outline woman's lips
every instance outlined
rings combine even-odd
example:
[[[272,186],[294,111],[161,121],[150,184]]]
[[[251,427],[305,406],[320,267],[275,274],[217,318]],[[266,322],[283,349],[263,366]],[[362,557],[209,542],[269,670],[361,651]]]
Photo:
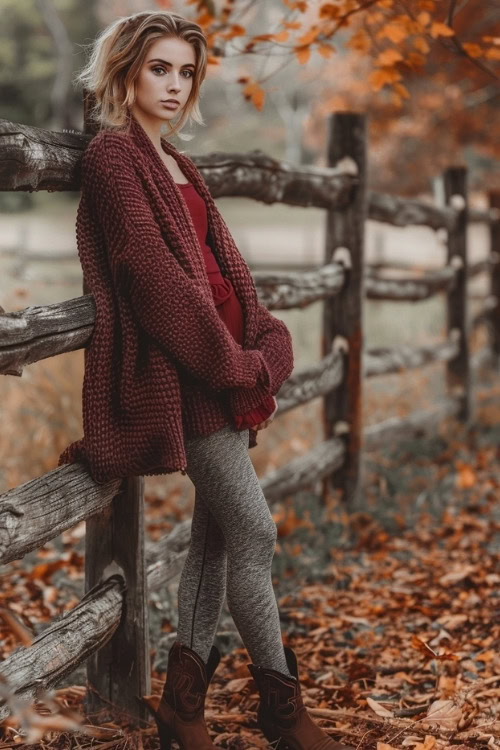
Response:
[[[179,105],[178,103],[169,101],[165,101],[167,102],[161,102],[163,106],[170,109],[174,109],[178,107]]]

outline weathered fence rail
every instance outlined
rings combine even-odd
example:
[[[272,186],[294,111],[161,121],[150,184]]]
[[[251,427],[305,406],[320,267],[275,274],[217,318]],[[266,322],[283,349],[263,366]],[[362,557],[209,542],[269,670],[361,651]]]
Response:
[[[324,400],[324,440],[308,452],[260,479],[261,486],[271,506],[283,497],[320,481],[342,488],[347,504],[357,502],[362,480],[362,453],[383,443],[434,428],[445,415],[468,421],[472,412],[468,332],[485,323],[489,330],[488,356],[497,368],[500,361],[500,193],[491,193],[488,210],[470,210],[467,205],[466,170],[453,166],[442,175],[444,206],[366,190],[366,120],[362,114],[341,113],[331,116],[327,168],[286,164],[259,151],[240,154],[215,153],[194,159],[214,197],[245,196],[262,202],[325,208],[327,227],[324,265],[311,271],[253,272],[260,301],[271,310],[302,308],[321,300],[324,312],[321,362],[294,372],[278,393],[278,416],[319,396]],[[87,707],[93,710],[112,704],[138,719],[146,718],[134,696],[150,692],[148,622],[148,591],[159,590],[180,573],[190,542],[190,521],[180,523],[159,542],[144,548],[144,479],[133,477],[96,484],[81,465],[61,466],[0,496],[0,565],[21,558],[84,519],[86,524],[85,596],[72,611],[51,625],[26,648],[18,649],[0,665],[0,672],[17,696],[32,699],[86,661],[89,687]],[[79,190],[81,156],[92,137],[87,118],[89,99],[85,99],[85,134],[65,134],[0,120],[0,190]],[[96,309],[93,297],[85,291],[81,297],[11,313],[0,310],[0,374],[22,376],[23,369],[38,360],[86,347],[94,329]],[[365,348],[361,323],[365,298],[417,302],[442,293],[447,301],[447,338],[434,345]],[[362,428],[362,379],[422,366],[439,361],[446,363],[449,396],[433,408]],[[364,263],[364,227],[367,218],[397,226],[422,225],[447,233],[448,256],[444,266],[436,270],[403,263]],[[488,258],[468,265],[466,241],[467,223],[484,222],[490,227],[490,252]],[[467,281],[483,272],[490,276],[490,289],[478,314],[469,319]],[[0,701],[0,721],[12,711],[9,700]],[[383,276],[388,271],[405,273],[396,278]]]

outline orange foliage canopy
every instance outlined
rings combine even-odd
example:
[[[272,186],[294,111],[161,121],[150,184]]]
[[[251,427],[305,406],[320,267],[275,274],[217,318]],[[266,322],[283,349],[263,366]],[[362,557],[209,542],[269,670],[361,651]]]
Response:
[[[237,38],[242,38],[241,53],[269,54],[271,48],[279,47],[282,54],[291,53],[302,66],[308,62],[315,51],[327,59],[337,50],[331,41],[340,31],[347,47],[371,58],[373,69],[367,83],[374,92],[384,87],[391,89],[393,102],[397,104],[409,96],[407,88],[400,82],[404,77],[424,68],[435,47],[435,42],[448,42],[446,49],[482,70],[485,75],[498,78],[492,65],[500,60],[500,35],[491,34],[491,19],[485,7],[481,13],[476,6],[474,23],[467,28],[467,39],[462,41],[453,25],[469,3],[461,3],[458,11],[456,0],[441,2],[434,0],[341,0],[319,3],[308,0],[282,0],[284,14],[279,24],[282,28],[276,32],[250,35],[242,24],[232,22],[232,16],[241,15],[243,3],[236,0],[225,0],[218,9],[213,0],[186,0],[186,4],[196,6],[195,21],[205,29],[211,51],[210,64],[217,64],[224,55],[224,44]],[[260,110],[264,106],[265,92],[260,81],[241,78],[243,95]],[[170,0],[157,0],[157,4],[166,8],[170,7]],[[352,34],[345,40],[346,27],[351,27]]]
[[[476,163],[485,173],[476,172],[484,187],[494,181],[492,169],[485,164],[487,160],[500,154],[500,142],[492,137],[500,121],[499,97],[500,17],[496,0],[485,0],[479,5],[471,0],[335,0],[328,2],[313,0],[282,0],[283,14],[274,15],[280,6],[273,4],[273,27],[264,33],[251,34],[244,24],[254,21],[252,3],[242,0],[185,0],[194,9],[193,17],[204,29],[210,49],[209,64],[216,65],[227,55],[257,55],[284,60],[270,72],[260,76],[246,70],[237,74],[243,97],[260,111],[265,107],[267,81],[294,59],[301,67],[300,80],[308,82],[311,95],[308,120],[304,122],[306,145],[322,143],[325,118],[330,112],[344,109],[370,112],[370,136],[383,154],[379,172],[389,181],[395,177],[387,172],[389,139],[399,158],[419,165],[422,175],[464,156],[459,151],[465,145],[474,146]],[[173,0],[155,0],[160,7],[170,8]],[[418,188],[411,180],[404,188]],[[419,153],[419,144],[425,145],[425,153]]]

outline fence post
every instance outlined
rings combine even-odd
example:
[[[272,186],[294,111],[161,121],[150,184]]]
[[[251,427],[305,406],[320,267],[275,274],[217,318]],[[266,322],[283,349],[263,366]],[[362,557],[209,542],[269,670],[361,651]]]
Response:
[[[344,465],[324,481],[324,493],[328,492],[328,485],[343,489],[343,503],[353,508],[360,501],[362,482],[362,378],[364,281],[364,236],[367,207],[366,174],[367,170],[366,141],[367,118],[364,114],[352,112],[338,112],[329,117],[328,166],[332,167],[344,160],[355,170],[358,181],[349,206],[341,209],[328,209],[326,215],[325,264],[345,259],[346,281],[340,293],[326,298],[323,307],[323,323],[322,352],[324,357],[330,352],[335,339],[345,342],[347,350],[344,354],[345,375],[342,384],[324,397],[324,426],[326,439],[336,435],[346,440],[346,459]]]
[[[135,695],[149,695],[151,691],[151,680],[149,650],[149,628],[144,529],[144,477],[132,476],[122,481],[119,493],[114,498],[111,506],[86,521],[85,573],[85,590],[87,591],[97,584],[101,578],[117,573],[123,577],[126,585],[123,616],[111,639],[87,659],[87,693],[85,699],[85,709],[87,713],[100,712],[101,716],[115,717],[123,712],[128,723],[149,719],[146,708],[139,704]],[[88,115],[93,96],[84,90],[84,133],[95,134]],[[89,293],[84,281],[83,294]]]
[[[500,368],[500,218],[498,218],[490,224],[490,251],[492,262],[490,281],[490,294],[495,298],[495,304],[488,313],[491,347],[494,365],[498,371]],[[496,190],[488,192],[490,208],[497,209],[500,213],[500,191]]]
[[[468,301],[467,284],[468,274],[467,239],[468,208],[467,203],[467,169],[463,166],[448,167],[443,174],[444,191],[446,204],[458,211],[458,219],[454,229],[448,231],[447,250],[447,262],[457,267],[456,283],[447,296],[447,325],[448,335],[454,329],[460,332],[459,351],[455,358],[446,363],[446,376],[449,392],[459,398],[460,406],[457,418],[467,423],[471,416],[471,398],[470,379]]]

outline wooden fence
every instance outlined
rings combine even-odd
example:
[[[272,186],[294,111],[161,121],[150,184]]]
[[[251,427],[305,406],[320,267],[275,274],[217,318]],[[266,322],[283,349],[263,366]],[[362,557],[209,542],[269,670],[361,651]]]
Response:
[[[327,224],[324,264],[313,271],[254,272],[260,301],[271,310],[302,308],[320,299],[324,304],[322,361],[293,374],[279,391],[277,417],[320,395],[324,400],[325,439],[311,450],[259,480],[269,504],[319,480],[342,488],[346,503],[355,503],[360,491],[362,450],[432,426],[446,414],[468,421],[471,415],[470,365],[468,329],[487,322],[490,332],[488,353],[496,367],[500,361],[500,193],[491,193],[489,210],[473,211],[467,206],[466,168],[450,167],[442,177],[444,206],[368,191],[366,183],[366,117],[357,113],[335,113],[329,121],[328,168],[286,164],[259,152],[213,154],[194,158],[214,196],[246,196],[262,202],[325,208]],[[72,611],[46,628],[28,648],[19,648],[1,664],[0,673],[18,698],[31,700],[86,661],[88,678],[87,711],[110,708],[127,713],[135,722],[147,718],[134,696],[151,693],[148,621],[148,592],[160,589],[180,573],[189,545],[190,521],[184,521],[146,551],[144,539],[144,479],[138,476],[97,485],[79,464],[61,466],[0,496],[0,563],[5,564],[23,557],[81,521],[86,520],[85,596]],[[0,190],[79,190],[81,156],[92,136],[86,125],[84,134],[59,133],[0,120]],[[0,315],[0,373],[21,376],[25,365],[86,346],[92,334],[96,311],[93,296],[86,294],[74,299]],[[447,295],[448,337],[436,346],[364,349],[362,323],[364,298],[416,302],[442,292]],[[422,366],[440,360],[446,363],[450,397],[431,412],[417,412],[404,419],[394,418],[364,429],[361,423],[362,385],[364,378]],[[405,278],[386,279],[384,264],[365,265],[363,258],[365,218],[397,226],[422,225],[447,231],[448,256],[445,267],[416,276],[408,269]],[[488,223],[492,245],[487,259],[473,265],[467,264],[466,229],[470,220]],[[490,275],[491,287],[480,314],[470,321],[467,312],[467,279],[485,271]],[[0,701],[0,721],[13,710],[13,703],[7,697]]]

